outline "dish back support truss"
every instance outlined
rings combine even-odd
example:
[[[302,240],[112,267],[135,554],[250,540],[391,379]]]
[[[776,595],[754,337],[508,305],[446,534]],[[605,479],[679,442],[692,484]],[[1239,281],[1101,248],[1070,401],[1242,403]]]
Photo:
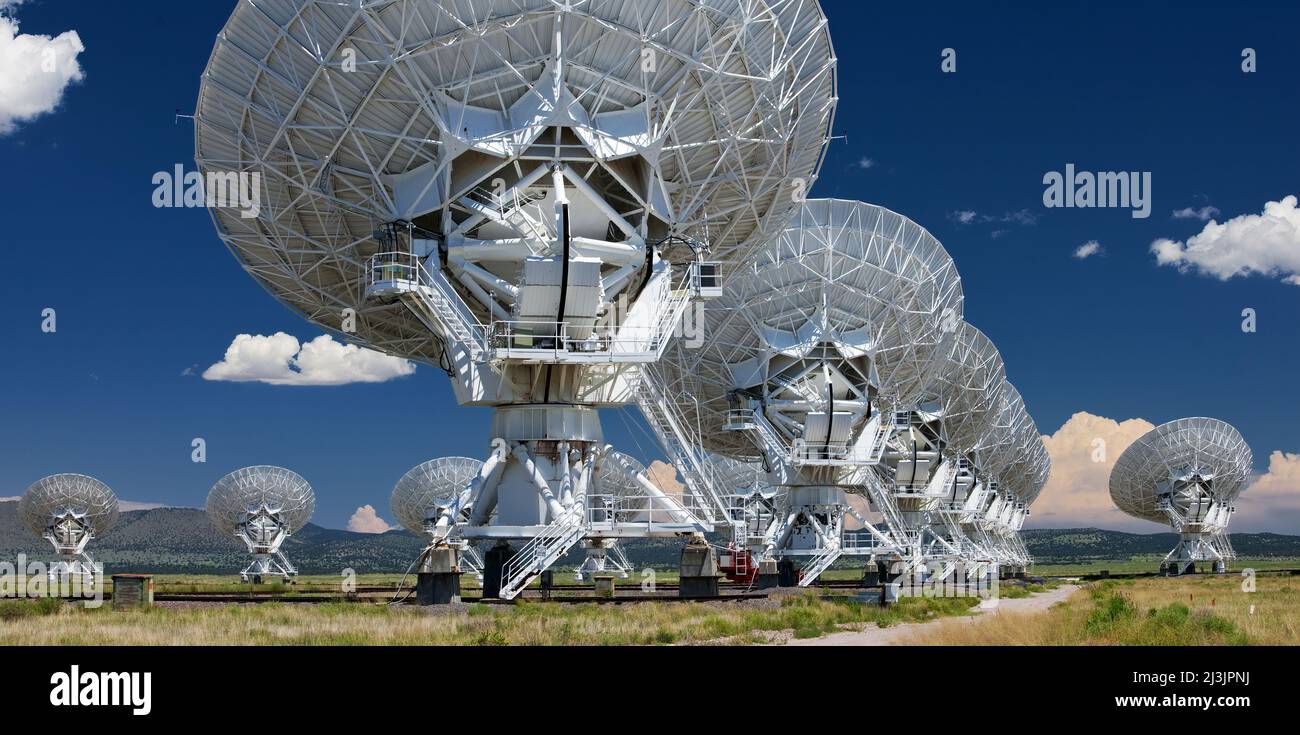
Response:
[[[884,518],[875,524],[861,518],[867,533],[851,547],[856,554],[889,553],[899,546],[901,529],[891,503],[872,466],[879,462],[891,415],[887,407],[915,402],[930,380],[950,332],[961,321],[961,285],[951,260],[933,237],[905,217],[869,204],[831,200],[808,202],[793,224],[749,265],[730,276],[723,296],[705,307],[704,345],[674,344],[663,361],[647,371],[646,385],[658,396],[673,396],[682,436],[668,436],[669,454],[712,451],[738,459],[766,463],[788,509],[775,515],[760,551],[765,556],[787,553],[811,557],[803,578],[807,584],[846,550],[844,518],[853,511],[845,492],[866,494]],[[685,472],[688,481],[706,485],[712,480],[707,472]],[[712,492],[712,497],[728,497],[729,487]]]
[[[896,439],[897,452],[888,454],[896,488],[902,490],[899,505],[909,509],[908,517],[917,525],[915,533],[930,550],[927,554],[949,564],[959,561],[978,564],[992,557],[979,535],[967,533],[962,524],[972,522],[978,513],[988,486],[980,477],[974,451],[986,434],[992,430],[1003,406],[1005,370],[1000,354],[989,338],[965,321],[955,333],[930,391],[932,411],[911,412]],[[926,428],[912,427],[913,420]],[[917,467],[924,460],[926,467]]]
[[[814,183],[835,109],[835,63],[825,17],[815,1],[666,0],[649,6],[635,0],[590,0],[564,5],[545,0],[442,2],[415,0],[350,5],[313,0],[264,0],[238,4],[217,42],[203,80],[196,116],[196,158],[203,173],[261,174],[260,208],[255,218],[236,208],[213,209],[218,232],[251,275],[288,306],[329,331],[388,353],[448,367],[445,339],[400,303],[366,300],[367,262],[384,247],[372,234],[385,223],[422,221],[435,236],[462,236],[450,261],[475,248],[554,251],[551,213],[559,192],[571,198],[576,253],[629,260],[636,249],[674,233],[710,245],[717,260],[743,259],[746,248],[781,228],[794,211],[792,188]],[[485,323],[491,321],[471,291],[488,291],[482,272],[502,269],[475,256],[438,264]],[[355,330],[342,329],[348,309],[356,318]]]
[[[1158,426],[1140,437],[1122,453],[1112,470],[1109,485],[1112,499],[1120,510],[1133,517],[1168,524],[1181,535],[1180,542],[1164,561],[1180,572],[1200,561],[1212,561],[1219,570],[1234,556],[1226,537],[1226,528],[1252,466],[1252,452],[1237,430],[1223,421],[1209,418],[1184,418]]]
[[[461,404],[497,407],[492,450],[466,503],[471,515],[444,522],[462,539],[528,540],[507,566],[501,596],[509,597],[593,530],[585,497],[600,463],[620,460],[604,447],[596,409],[633,401],[641,365],[658,359],[692,298],[705,296],[718,265],[744,261],[749,248],[781,228],[794,210],[795,188],[811,186],[821,162],[835,104],[835,63],[823,12],[809,0],[668,0],[650,5],[632,0],[461,2],[407,0],[346,6],[309,0],[240,3],[216,46],[200,96],[196,142],[201,169],[263,173],[261,213],[253,219],[231,210],[213,211],[219,233],[250,273],[290,306],[325,328],[338,331],[347,314],[357,319],[349,340],[448,369]],[[634,533],[654,535],[707,529],[688,508],[677,507]],[[699,263],[707,248],[714,264]]]
[[[279,576],[288,581],[298,574],[282,549],[284,542],[310,520],[315,508],[314,492],[308,482],[298,474],[285,468],[261,465],[236,470],[217,481],[211,489],[206,502],[206,512],[212,523],[224,533],[243,542],[253,559],[241,574],[241,580],[257,582],[264,577]]]
[[[101,580],[95,562],[85,549],[91,540],[106,533],[116,520],[119,510],[117,497],[106,484],[89,476],[77,474],[58,474],[43,478],[30,486],[19,501],[19,513],[27,529],[35,535],[48,540],[60,559],[49,567],[48,576],[52,583],[67,578],[80,578],[83,584],[93,588]]]

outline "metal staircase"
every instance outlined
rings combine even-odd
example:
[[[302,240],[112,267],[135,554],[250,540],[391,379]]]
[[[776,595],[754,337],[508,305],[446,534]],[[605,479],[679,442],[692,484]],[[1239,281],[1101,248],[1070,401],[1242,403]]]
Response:
[[[463,303],[440,273],[436,276],[427,273],[421,265],[421,270],[427,278],[422,278],[421,288],[412,292],[417,298],[406,300],[408,307],[430,327],[436,326],[426,317],[431,317],[442,330],[434,332],[446,335],[455,343],[465,349],[473,362],[479,363],[486,362],[491,354],[485,330],[470,317],[457,308],[453,298]]]
[[[749,427],[756,432],[760,440],[760,446],[766,450],[771,457],[775,460],[788,462],[791,458],[791,452],[780,439],[773,428],[760,411],[754,410],[752,414]]]
[[[492,190],[481,187],[468,193],[460,202],[467,208],[488,219],[511,228],[525,237],[533,239],[538,246],[544,246],[554,241],[555,237],[546,225],[547,218],[537,203],[546,198],[547,192],[539,190],[527,190],[521,193],[517,190],[512,190],[504,195],[498,195]],[[529,207],[534,205],[537,212],[536,217],[529,211]]]
[[[522,592],[534,578],[545,571],[584,537],[586,531],[583,521],[582,506],[578,505],[554,521],[509,559],[504,567],[499,595],[501,599],[512,600]]]
[[[843,548],[838,538],[820,549],[817,553],[802,570],[802,575],[798,583],[799,587],[810,587],[820,575],[834,563],[843,553]]]
[[[729,506],[718,491],[711,467],[699,449],[698,432],[690,430],[688,423],[678,410],[675,404],[664,395],[662,388],[652,368],[646,367],[641,370],[640,390],[635,393],[639,408],[671,462],[682,474],[687,490],[700,501],[698,504],[706,522],[716,527],[723,525],[734,527],[744,519],[734,517]]]
[[[482,363],[490,359],[490,345],[485,327],[479,323],[463,300],[441,273],[430,273],[418,256],[410,253],[382,253],[370,259],[366,294],[368,298],[398,294],[402,302],[430,330],[465,350],[473,362]]]
[[[866,473],[862,484],[867,496],[876,510],[882,514],[886,526],[892,539],[901,547],[911,546],[912,540],[907,531],[907,527],[898,511],[891,491],[876,472],[871,471]]]
[[[651,339],[651,348],[658,358],[662,358],[679,324],[687,306],[694,301],[695,286],[698,282],[698,262],[686,267],[683,281],[669,292],[665,306],[660,312],[652,328]]]

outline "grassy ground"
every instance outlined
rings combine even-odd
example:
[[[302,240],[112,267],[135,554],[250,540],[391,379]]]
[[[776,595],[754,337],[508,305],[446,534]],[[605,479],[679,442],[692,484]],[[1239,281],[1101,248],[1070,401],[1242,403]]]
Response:
[[[1005,613],[971,624],[954,625],[946,620],[918,631],[908,642],[929,645],[1300,645],[1300,578],[1266,574],[1254,578],[1255,592],[1242,589],[1247,581],[1235,575],[1207,576],[1157,578],[1126,581],[1110,580],[1090,584],[1047,612],[1023,614]]]
[[[362,603],[226,605],[159,607],[144,611],[114,612],[107,606],[92,610],[45,600],[0,602],[0,645],[643,645],[693,643],[745,644],[766,641],[765,631],[793,631],[794,637],[816,637],[852,624],[915,622],[964,613],[974,601],[965,599],[911,599],[887,609],[850,599],[826,600],[809,591],[761,601],[702,603],[644,603],[624,606],[566,605],[539,602],[510,605],[469,605],[433,610]]]
[[[967,612],[972,599],[909,599],[887,610],[852,598],[822,598],[809,590],[763,600],[693,603],[653,602],[623,605],[563,604],[537,601],[510,605],[473,604],[432,609],[386,606],[381,601],[319,604],[161,604],[149,611],[115,612],[108,606],[92,610],[54,600],[0,601],[0,645],[347,645],[633,645],[766,642],[776,630],[805,639],[860,625],[936,621],[913,634],[918,644],[1149,645],[1300,644],[1300,577],[1262,574],[1250,580],[1234,575],[1101,581],[1087,585],[1065,602],[1043,613],[1006,612],[983,619],[938,620]],[[155,578],[158,591],[235,591],[246,588],[227,577],[168,575]],[[340,580],[330,576],[301,578],[295,591],[339,591]],[[1045,585],[1001,585],[1003,598],[1024,597],[1056,585],[1051,580]],[[366,575],[355,580],[358,586],[394,586],[399,575]],[[856,579],[852,570],[833,570],[829,578]],[[660,574],[658,582],[675,582],[674,574]],[[279,585],[262,585],[260,590],[274,591]],[[638,578],[620,583],[636,587]],[[557,574],[557,584],[572,578]],[[1242,589],[1253,581],[1253,592]]]
[[[1032,575],[1058,575],[1063,576],[1096,574],[1105,569],[1112,574],[1152,573],[1158,571],[1162,557],[1151,556],[1149,557],[1134,557],[1123,560],[1107,560],[1065,563],[1037,563],[1029,570]],[[1300,560],[1289,558],[1262,558],[1248,559],[1244,558],[1232,561],[1231,568],[1234,572],[1246,569],[1264,570],[1300,568]]]

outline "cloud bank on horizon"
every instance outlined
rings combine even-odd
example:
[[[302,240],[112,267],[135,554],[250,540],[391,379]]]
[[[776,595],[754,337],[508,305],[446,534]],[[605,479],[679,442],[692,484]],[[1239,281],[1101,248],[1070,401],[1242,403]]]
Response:
[[[242,334],[235,337],[221,361],[209,367],[202,375],[205,380],[217,382],[253,382],[284,386],[337,386],[358,383],[380,383],[414,374],[415,363],[352,345],[341,344],[328,335],[322,335],[308,343],[301,343],[293,336],[281,332],[270,336]]]
[[[72,29],[55,37],[19,33],[19,20],[11,14],[24,0],[0,0],[0,136],[11,134],[22,124],[54,111],[59,105],[67,88],[86,78],[77,57],[86,50],[78,33]]]
[[[1133,441],[1155,427],[1150,421],[1138,418],[1120,421],[1081,412],[1073,415],[1056,433],[1043,438],[1052,459],[1051,475],[1038,500],[1032,507],[1026,528],[1061,528],[1094,527],[1138,533],[1156,533],[1170,530],[1167,526],[1132,518],[1117,509],[1109,496],[1109,477],[1116,460]],[[1241,496],[1229,527],[1229,532],[1273,532],[1293,535],[1300,531],[1300,454],[1272,451],[1268,470],[1252,480]]]

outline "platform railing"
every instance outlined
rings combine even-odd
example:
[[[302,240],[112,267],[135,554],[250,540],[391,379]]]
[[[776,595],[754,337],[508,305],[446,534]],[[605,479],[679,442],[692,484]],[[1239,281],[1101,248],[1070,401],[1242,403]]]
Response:
[[[413,253],[388,252],[375,255],[367,263],[366,297],[412,294],[437,324],[439,335],[459,343],[476,362],[488,358],[489,346],[485,327],[479,322],[469,307],[446,279],[431,273],[426,269],[421,258]]]

